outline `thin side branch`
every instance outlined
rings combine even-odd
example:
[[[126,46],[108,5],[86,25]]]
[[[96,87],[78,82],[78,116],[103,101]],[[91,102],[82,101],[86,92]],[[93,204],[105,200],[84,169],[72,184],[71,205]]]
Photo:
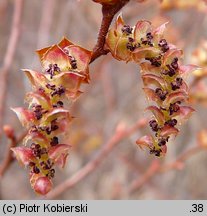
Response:
[[[7,84],[8,74],[12,64],[17,46],[18,41],[20,33],[21,19],[22,12],[23,8],[23,1],[25,0],[15,0],[14,3],[14,10],[12,24],[11,29],[11,33],[9,39],[7,48],[2,68],[0,69],[1,73],[1,77],[0,84],[1,88],[0,95],[0,138],[2,134],[2,132],[3,118],[5,101],[7,90],[6,92],[7,86]]]
[[[107,5],[103,5],[102,8],[102,12],[103,16],[101,26],[99,31],[98,36],[97,42],[93,50],[92,58],[91,59],[91,63],[96,59],[102,55],[106,55],[109,51],[104,49],[105,42],[106,36],[107,34],[112,21],[117,12],[121,10],[121,8],[125,6],[130,0],[120,0],[120,2],[112,6]]]
[[[171,170],[178,170],[183,168],[184,164],[185,160],[186,161],[192,156],[205,149],[201,146],[197,145],[189,149],[184,152],[174,161],[167,164],[165,164],[161,165],[161,163],[155,160],[141,177],[142,178],[135,179],[131,184],[129,187],[128,192],[131,193],[132,193],[138,190],[139,189],[159,173],[164,173]]]
[[[140,128],[145,126],[147,122],[145,119],[139,121],[133,126],[131,128],[127,129],[124,127],[118,127],[115,133],[110,139],[103,147],[100,151],[96,156],[96,157],[87,163],[87,164],[71,177],[67,179],[59,185],[54,188],[46,197],[46,199],[53,199],[60,195],[65,191],[71,188],[81,181],[91,173],[96,170],[101,163],[109,154],[112,150],[119,142],[132,134]]]
[[[8,169],[11,164],[14,160],[13,154],[12,153],[11,148],[16,147],[18,143],[20,143],[26,135],[27,133],[28,132],[23,132],[18,138],[14,135],[11,137],[9,137],[9,144],[6,151],[4,158],[0,166],[0,178],[2,178],[2,177]]]

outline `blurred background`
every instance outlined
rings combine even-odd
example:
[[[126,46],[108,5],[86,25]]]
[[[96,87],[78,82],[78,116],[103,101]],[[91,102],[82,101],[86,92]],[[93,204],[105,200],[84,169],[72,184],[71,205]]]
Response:
[[[148,103],[143,93],[141,80],[138,66],[133,63],[118,62],[109,55],[98,58],[90,67],[91,80],[90,84],[83,87],[84,93],[71,108],[72,114],[75,118],[64,141],[73,145],[66,167],[62,170],[58,170],[53,185],[58,185],[75,173],[96,155],[112,136],[120,123],[130,127],[139,120],[149,116],[144,110]],[[207,199],[207,189],[205,180],[207,176],[207,153],[204,148],[187,158],[186,163],[164,172],[158,172],[151,175],[153,168],[158,162],[147,151],[143,151],[136,146],[135,142],[137,138],[142,136],[149,132],[150,127],[146,126],[119,142],[104,159],[100,165],[89,175],[73,187],[56,197],[56,199]],[[0,117],[3,125],[8,124],[13,126],[17,135],[22,134],[23,129],[15,115],[10,109],[10,107],[24,106],[24,94],[31,89],[29,83],[20,68],[41,69],[35,50],[59,42],[64,35],[75,43],[91,50],[95,44],[102,16],[101,11],[101,5],[89,0],[24,0],[20,26],[20,33],[15,54],[11,63],[6,81],[6,96],[2,102],[3,110]],[[207,111],[206,107],[207,93],[205,80],[207,61],[206,53],[207,25],[207,7],[203,0],[166,0],[162,1],[156,0],[148,0],[141,3],[133,0],[122,10],[124,21],[133,26],[137,20],[143,19],[150,20],[155,27],[169,20],[166,36],[166,39],[184,50],[184,63],[195,63],[203,67],[202,74],[194,74],[187,79],[192,88],[191,102],[196,111],[188,122],[181,126],[181,130],[177,138],[169,143],[167,157],[157,160],[163,165],[168,164],[176,159],[181,154],[198,145],[198,137],[205,145],[207,122]],[[22,168],[14,161],[0,180],[0,199],[39,199],[30,188],[28,172]],[[11,31],[15,0],[0,0],[0,69],[3,64]],[[0,161],[3,161],[8,145],[8,140],[1,130]],[[128,190],[134,182],[138,182],[136,188],[132,191]],[[0,78],[4,72],[0,71]]]

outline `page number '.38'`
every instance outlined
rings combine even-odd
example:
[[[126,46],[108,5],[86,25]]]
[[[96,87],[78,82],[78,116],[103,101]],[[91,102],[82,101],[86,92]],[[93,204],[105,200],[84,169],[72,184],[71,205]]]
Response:
[[[192,204],[192,208],[193,207],[191,211],[189,212],[203,212],[203,204]]]

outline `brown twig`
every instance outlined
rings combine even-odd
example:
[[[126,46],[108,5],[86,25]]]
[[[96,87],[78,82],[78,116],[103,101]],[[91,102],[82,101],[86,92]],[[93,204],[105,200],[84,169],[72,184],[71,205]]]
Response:
[[[199,152],[204,149],[202,146],[197,145],[197,146],[191,148],[182,153],[175,161],[165,164],[162,165],[156,161],[153,161],[149,168],[147,170],[142,176],[143,177],[134,180],[129,187],[128,191],[131,192],[133,192],[139,189],[144,185],[151,179],[156,175],[159,173],[163,173],[174,169],[180,169],[183,167],[183,163],[189,158],[193,155],[197,154]]]
[[[155,160],[155,162],[154,160],[146,171],[141,177],[142,178],[135,179],[131,184],[129,188],[129,193],[130,193],[134,191],[139,189],[140,188],[147,182],[156,174],[160,167],[160,165],[159,161]]]
[[[87,164],[71,177],[67,179],[59,185],[54,188],[46,197],[46,199],[54,199],[65,191],[73,187],[74,186],[86,177],[91,173],[96,170],[101,163],[108,155],[112,150],[119,142],[132,134],[140,128],[145,126],[147,121],[145,119],[141,119],[143,120],[138,121],[135,125],[128,129],[124,127],[119,125],[115,133],[103,147],[95,157],[90,161]]]
[[[120,0],[119,2],[112,6],[112,5],[103,4],[102,9],[102,16],[103,14],[101,26],[99,31],[98,36],[97,42],[93,50],[92,58],[91,59],[91,63],[96,59],[102,55],[106,55],[109,51],[104,49],[106,35],[107,35],[110,25],[116,13],[130,1],[131,0]]]
[[[54,14],[57,2],[56,0],[46,0],[42,2],[42,7],[41,18],[38,32],[37,43],[37,47],[39,48],[44,45],[48,43],[50,34],[51,27],[53,23],[53,19],[55,18]]]
[[[2,134],[3,115],[4,111],[5,100],[7,92],[6,90],[7,88],[7,84],[8,74],[13,61],[20,33],[21,18],[23,6],[23,0],[15,0],[14,3],[14,10],[12,24],[11,29],[11,33],[9,39],[7,48],[6,53],[4,58],[3,67],[0,69],[1,73],[1,77],[0,84],[1,88],[0,95],[0,138]]]
[[[182,168],[182,165],[187,159],[196,154],[204,149],[202,146],[197,145],[189,149],[184,152],[179,156],[178,157],[176,160],[165,165],[162,165],[159,170],[159,172],[164,173],[162,172],[166,172],[173,169],[179,169],[180,165]]]
[[[0,167],[0,178],[2,178],[2,177],[5,173],[11,164],[14,160],[13,154],[12,153],[11,148],[16,147],[19,142],[21,142],[27,133],[28,132],[24,132],[18,137],[17,138],[14,134],[11,136],[7,138],[9,138],[9,142],[10,142],[7,148],[4,159],[1,164]]]

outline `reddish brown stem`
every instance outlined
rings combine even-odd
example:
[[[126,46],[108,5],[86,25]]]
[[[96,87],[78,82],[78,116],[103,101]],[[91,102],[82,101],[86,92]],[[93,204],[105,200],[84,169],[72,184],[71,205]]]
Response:
[[[153,161],[151,165],[143,175],[142,177],[137,179],[133,181],[129,188],[129,192],[133,192],[139,189],[157,174],[159,173],[163,173],[169,171],[169,170],[178,169],[178,166],[182,165],[187,159],[196,154],[202,150],[203,150],[203,147],[199,146],[195,146],[182,153],[176,160],[165,165],[159,165],[161,164],[156,161],[154,163]]]
[[[7,48],[6,53],[4,58],[3,67],[0,69],[1,73],[1,77],[0,84],[1,88],[0,95],[0,138],[2,134],[3,115],[4,111],[6,94],[8,74],[13,61],[20,33],[21,18],[23,6],[23,0],[15,0],[14,3],[14,9],[12,25],[11,29],[11,33],[9,39]]]
[[[104,49],[105,42],[106,36],[107,34],[112,21],[116,13],[130,1],[131,0],[120,0],[119,2],[114,5],[105,5],[105,3],[102,7],[102,12],[103,16],[101,26],[99,31],[98,36],[97,42],[93,50],[92,58],[91,59],[91,63],[96,59],[102,55],[106,55],[109,51]]]
[[[176,160],[172,162],[167,164],[160,167],[159,172],[166,172],[173,169],[178,169],[179,164],[181,165],[183,163],[189,158],[194,155],[203,150],[203,147],[198,145],[196,146],[191,148],[186,151],[179,156]]]
[[[16,147],[19,142],[21,142],[27,133],[28,132],[23,132],[17,139],[15,135],[13,135],[13,136],[9,138],[9,142],[10,142],[7,148],[4,159],[2,162],[0,166],[0,178],[2,178],[2,177],[9,167],[14,160],[13,155],[11,149],[11,148]]]
[[[67,179],[59,185],[54,188],[47,196],[46,198],[49,199],[53,199],[60,195],[65,191],[73,187],[74,186],[86,177],[91,173],[96,170],[101,163],[108,155],[112,150],[120,141],[134,133],[138,129],[146,125],[146,121],[144,120],[140,120],[140,121],[130,128],[128,129],[121,127],[123,128],[118,127],[115,133],[110,139],[103,147],[100,151],[96,156],[95,158],[90,161],[81,169],[71,177]]]
[[[140,188],[147,182],[156,174],[160,167],[160,165],[158,161],[153,161],[149,168],[147,170],[141,177],[142,178],[135,179],[132,183],[129,188],[129,191],[130,193],[134,191],[139,189]]]

